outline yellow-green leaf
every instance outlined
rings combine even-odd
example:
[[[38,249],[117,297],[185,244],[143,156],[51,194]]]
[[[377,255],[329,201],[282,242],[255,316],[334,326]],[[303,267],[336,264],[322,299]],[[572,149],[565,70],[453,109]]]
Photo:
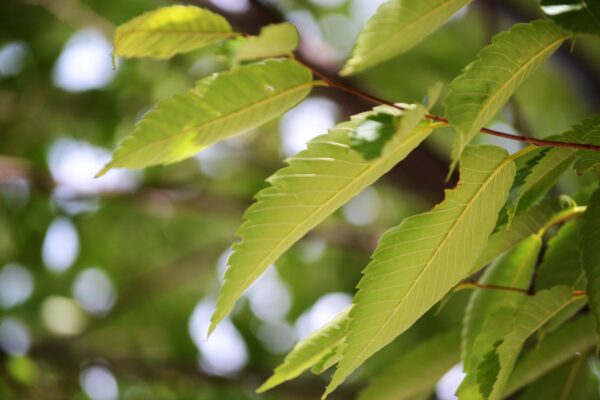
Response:
[[[173,5],[145,13],[121,25],[116,29],[114,37],[114,52],[116,56],[127,57],[149,57],[162,59],[169,58],[177,54],[184,53],[214,44],[237,35],[233,33],[230,25],[223,17],[208,10],[191,6]]]
[[[428,136],[434,126],[429,122],[418,123],[427,111],[420,106],[408,111],[403,118],[399,110],[386,106],[378,107],[373,111],[360,114],[330,130],[328,134],[317,137],[308,143],[308,148],[287,160],[289,166],[280,170],[268,179],[270,186],[256,194],[257,201],[245,213],[244,222],[237,233],[242,239],[233,246],[233,252],[228,261],[228,266],[211,323],[211,329],[228,314],[244,290],[272,263],[292,245],[328,216],[383,175],[404,158]],[[390,115],[399,120],[395,134],[385,146],[380,157],[370,160],[351,148],[351,138],[355,130],[370,116],[383,113]],[[415,113],[421,117],[412,118]]]
[[[569,36],[558,26],[549,20],[541,20],[530,23],[518,24],[494,37],[489,45],[482,49],[475,61],[467,66],[462,74],[452,82],[445,103],[447,117],[456,130],[456,135],[453,151],[453,163],[457,160],[463,149],[473,138],[485,124],[489,122],[504,105],[525,79],[539,67]]]
[[[101,174],[112,168],[142,168],[154,165],[173,163],[192,156],[214,143],[257,127],[281,114],[298,103],[308,95],[312,86],[312,75],[310,70],[295,61],[287,59],[273,59],[262,62],[241,66],[233,70],[215,74],[199,81],[194,88],[185,93],[176,95],[158,103],[154,109],[146,114],[136,126],[132,134],[124,140],[118,149],[114,152],[112,161],[104,168]]]
[[[447,21],[453,15],[473,0],[388,0],[380,6],[375,15],[367,22],[366,26],[359,36],[351,57],[346,64],[341,73],[343,75],[350,75],[367,69],[392,58],[407,51],[419,43]]]
[[[473,146],[467,148],[461,162],[461,179],[456,189],[446,192],[446,199],[431,211],[405,219],[400,225],[386,232],[382,237],[358,286],[359,290],[353,302],[354,306],[350,314],[349,331],[338,368],[325,394],[331,393],[351,373],[371,356],[407,329],[469,273],[486,244],[489,235],[495,226],[498,214],[507,197],[515,175],[514,163],[504,150],[493,146]]]
[[[233,44],[236,60],[254,60],[291,54],[298,47],[300,39],[299,34],[295,26],[290,23],[284,23],[268,25],[262,28],[258,36],[244,37],[235,40]]]

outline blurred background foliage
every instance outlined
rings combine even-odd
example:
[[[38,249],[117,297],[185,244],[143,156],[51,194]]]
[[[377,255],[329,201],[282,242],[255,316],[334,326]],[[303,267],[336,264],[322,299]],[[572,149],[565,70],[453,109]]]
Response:
[[[379,235],[408,215],[427,210],[442,198],[448,161],[450,132],[437,133],[375,186],[367,189],[295,246],[249,290],[231,318],[206,342],[206,328],[231,243],[243,212],[267,177],[282,165],[282,160],[303,148],[305,141],[371,105],[345,94],[320,88],[307,100],[280,118],[253,132],[212,147],[191,160],[142,172],[113,171],[100,179],[92,179],[118,142],[131,131],[134,122],[159,100],[192,86],[195,80],[227,67],[226,56],[214,56],[214,48],[166,61],[117,61],[116,69],[110,64],[112,29],[142,12],[173,3],[163,0],[1,0],[0,13],[0,399],[303,399],[319,397],[327,378],[308,375],[261,396],[253,393],[295,342],[345,308]],[[352,85],[398,103],[421,100],[427,87],[438,81],[449,83],[495,33],[514,23],[541,17],[536,0],[479,0],[416,49],[349,81]],[[600,107],[600,45],[582,37],[571,47],[562,48],[549,64],[526,83],[494,123],[494,128],[543,137],[560,133]],[[265,24],[290,19],[302,33],[301,58],[333,78],[352,47],[355,36],[382,0],[194,0],[187,3],[208,7],[226,16],[240,32],[256,33]],[[363,383],[404,349],[460,322],[467,293],[458,293],[438,313],[432,312],[368,363],[334,398],[352,399]],[[450,400],[461,374],[456,368],[439,383],[434,397]],[[576,192],[581,181],[566,176],[557,192]],[[480,139],[516,150],[520,144],[486,138]]]

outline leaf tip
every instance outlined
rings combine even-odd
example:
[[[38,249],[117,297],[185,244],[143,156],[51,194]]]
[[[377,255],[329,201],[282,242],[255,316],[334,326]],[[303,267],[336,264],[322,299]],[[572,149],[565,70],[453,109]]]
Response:
[[[107,173],[112,167],[111,168],[111,163],[108,163],[98,172],[94,175],[95,180],[96,179],[101,177]]]

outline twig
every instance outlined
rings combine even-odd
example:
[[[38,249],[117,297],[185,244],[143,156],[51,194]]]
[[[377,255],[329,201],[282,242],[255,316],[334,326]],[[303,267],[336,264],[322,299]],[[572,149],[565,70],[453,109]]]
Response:
[[[554,140],[545,140],[523,135],[519,135],[511,134],[483,127],[480,132],[510,140],[518,141],[542,147],[557,147],[578,149],[583,150],[600,151],[600,146],[591,144],[566,142]],[[312,71],[314,75],[320,79],[328,87],[337,89],[367,100],[374,103],[386,105],[401,110],[406,110],[406,107],[386,100],[340,83],[333,80],[324,75],[309,65],[298,60],[300,62]],[[427,119],[448,124],[449,122],[447,118],[431,114],[426,114]],[[320,82],[318,86],[324,86]]]

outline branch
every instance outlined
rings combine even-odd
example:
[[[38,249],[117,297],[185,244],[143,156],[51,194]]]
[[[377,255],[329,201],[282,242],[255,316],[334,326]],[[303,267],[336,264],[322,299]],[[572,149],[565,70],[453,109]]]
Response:
[[[600,146],[591,144],[566,142],[560,141],[539,139],[523,135],[515,135],[483,127],[479,130],[482,133],[507,139],[518,141],[542,147],[555,147],[570,148],[584,150],[600,151]],[[341,90],[353,95],[370,101],[374,103],[386,105],[401,110],[406,110],[406,107],[380,98],[332,80],[307,64],[302,63],[312,71],[314,75],[322,80],[316,83],[320,86],[324,86]],[[443,117],[431,114],[427,114],[425,117],[430,120],[441,122],[445,124],[449,124],[448,119]]]

